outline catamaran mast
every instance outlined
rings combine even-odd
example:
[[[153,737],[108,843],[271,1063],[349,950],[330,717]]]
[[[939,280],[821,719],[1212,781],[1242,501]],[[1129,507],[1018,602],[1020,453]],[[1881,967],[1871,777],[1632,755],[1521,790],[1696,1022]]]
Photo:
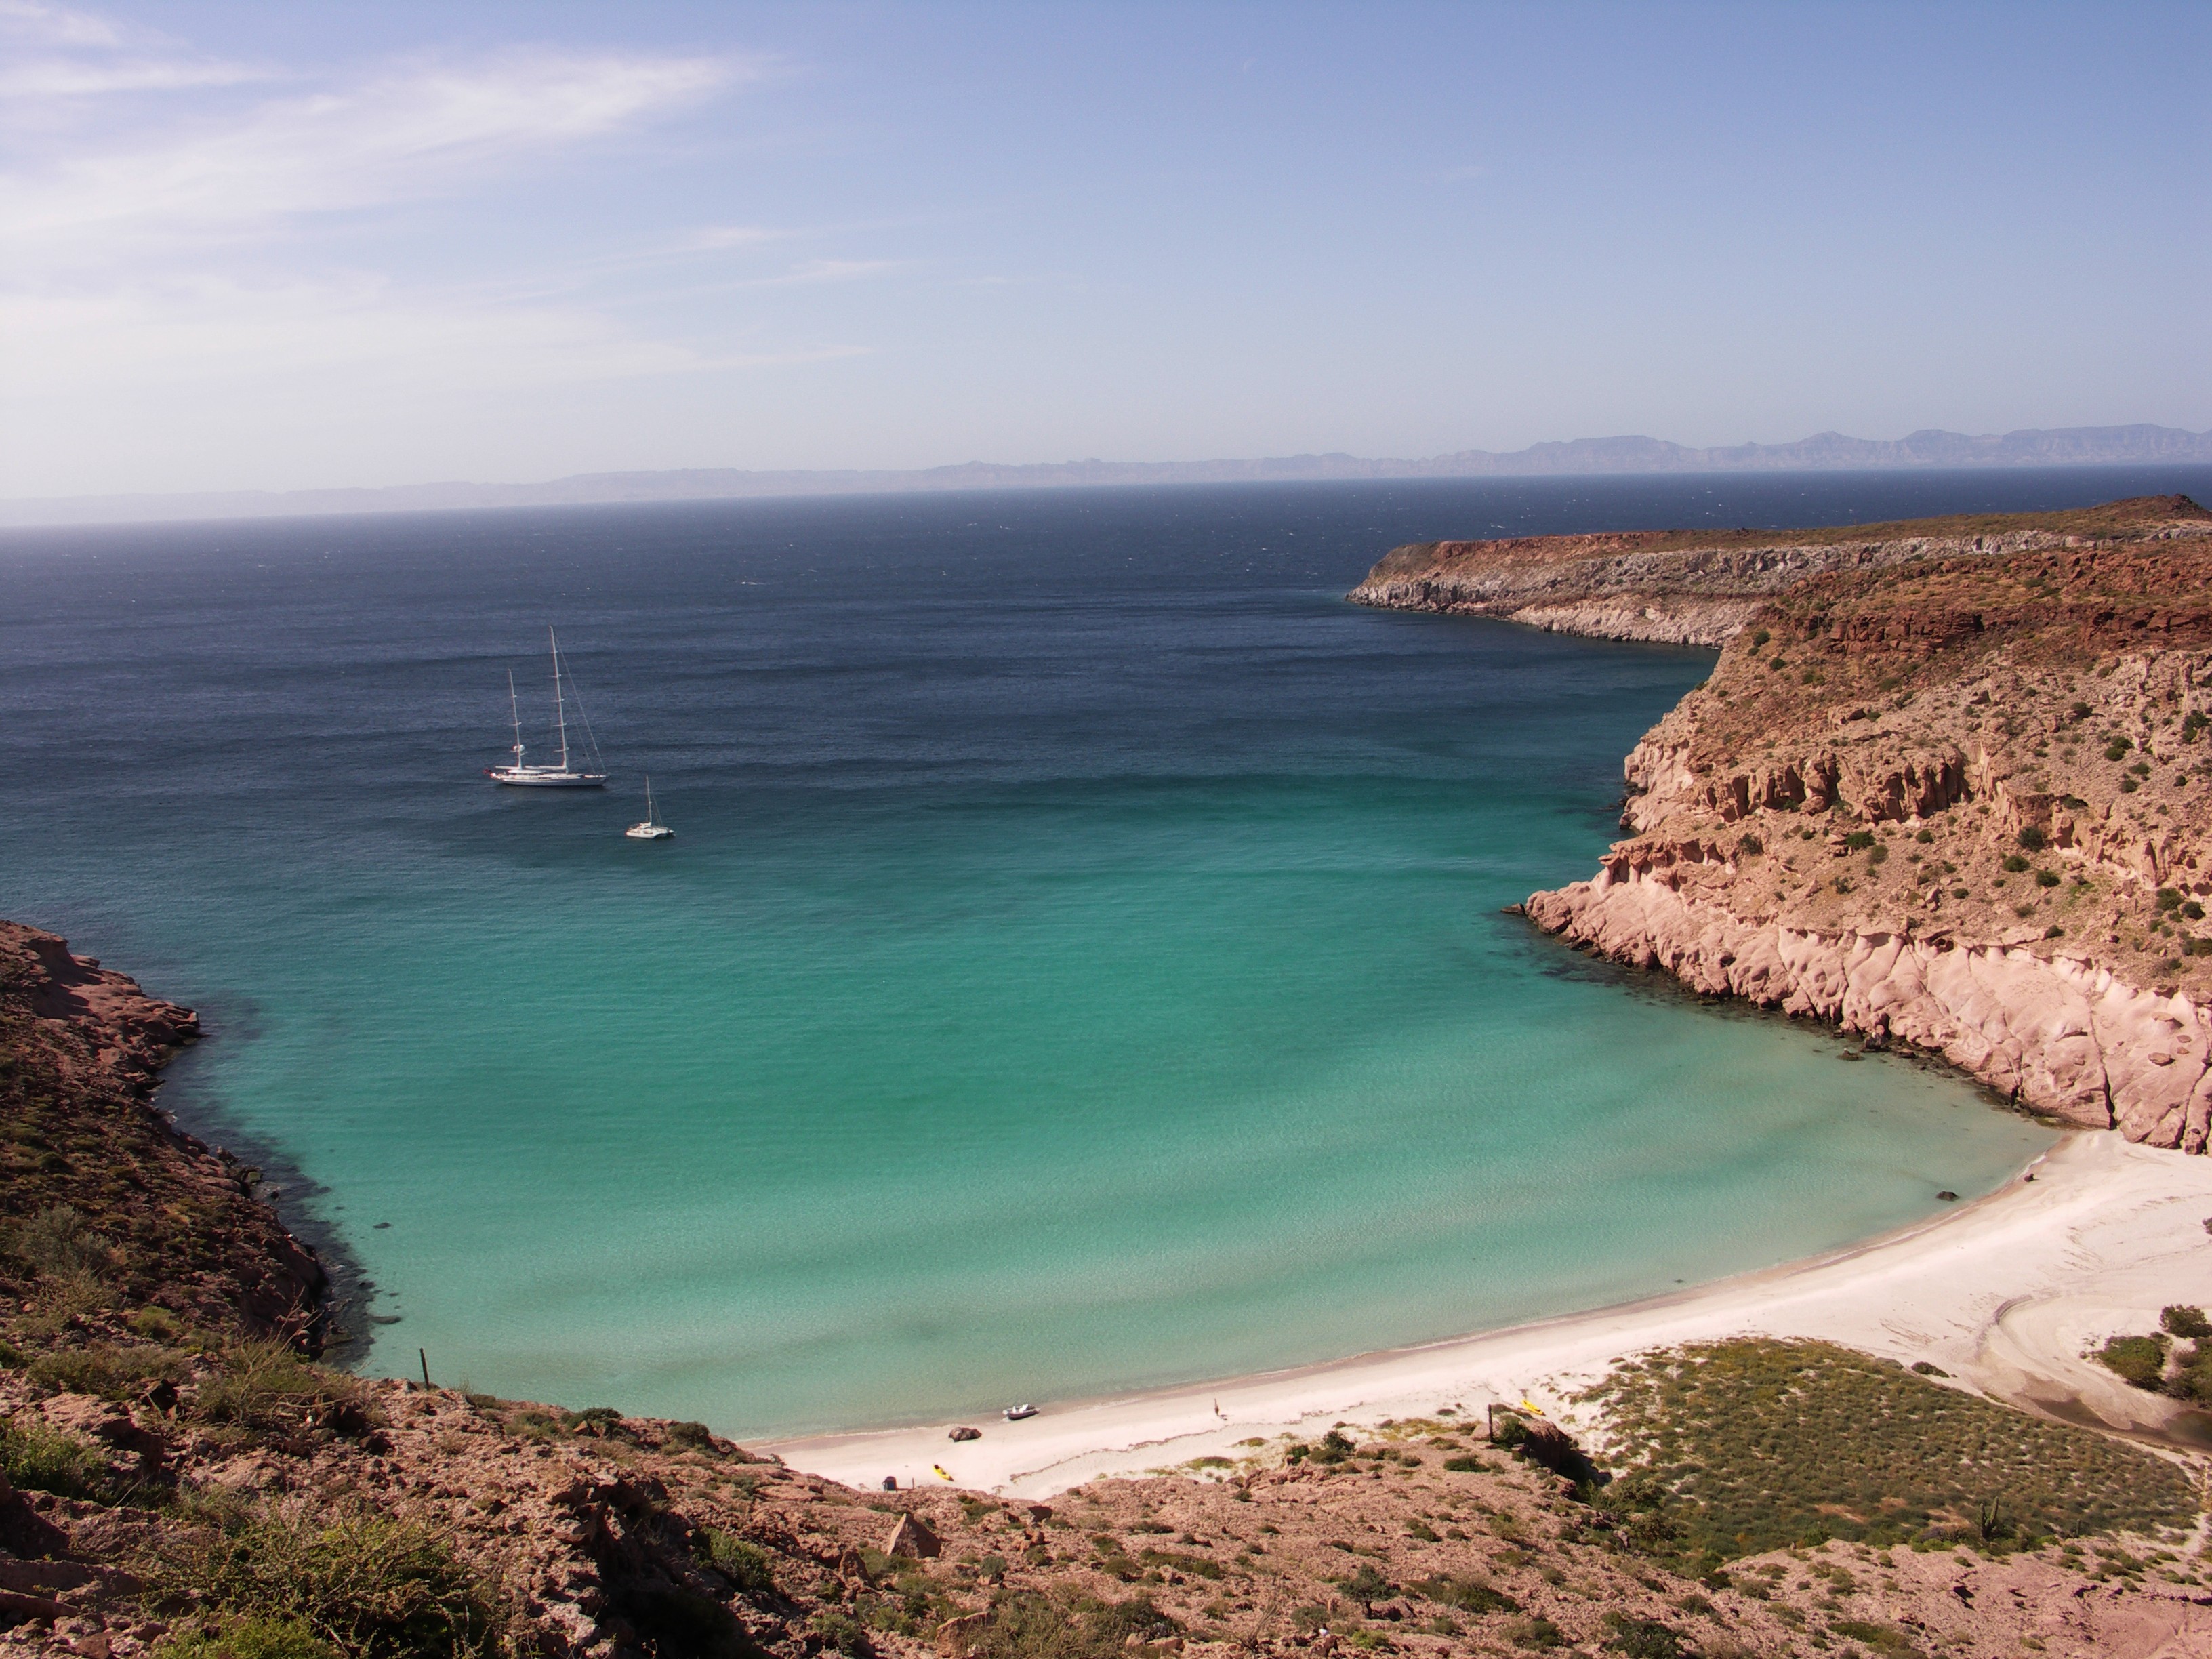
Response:
[[[515,740],[513,748],[515,766],[520,767],[523,763],[524,748],[520,732],[519,705],[512,670],[509,671],[511,714],[513,720]]]
[[[561,672],[556,639],[552,628],[549,623],[549,641],[551,644],[556,713],[556,725],[558,728],[561,754],[560,769],[564,773],[569,772],[570,769],[565,732],[565,712],[561,682]]]

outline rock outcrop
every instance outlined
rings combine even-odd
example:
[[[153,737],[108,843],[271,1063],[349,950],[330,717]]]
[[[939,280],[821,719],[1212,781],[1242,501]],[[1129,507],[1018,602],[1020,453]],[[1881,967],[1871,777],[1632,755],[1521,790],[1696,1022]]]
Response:
[[[1624,839],[1590,879],[1528,898],[1526,912],[1539,927],[1623,962],[1665,969],[1701,991],[1736,996],[1942,1054],[2012,1099],[2072,1123],[2115,1128],[2150,1145],[2204,1151],[2212,1111],[2212,542],[2161,531],[2021,552],[1932,556],[1817,574],[1755,610],[1723,649],[1715,669],[1627,757]]]
[[[100,1212],[99,1250],[129,1289],[187,1321],[240,1322],[251,1334],[296,1339],[313,1352],[323,1341],[327,1277],[321,1263],[254,1195],[256,1171],[176,1127],[150,1103],[160,1069],[200,1031],[195,1012],[146,994],[132,979],[69,952],[64,939],[35,928],[0,921],[0,1041],[12,1062],[0,1076],[6,1139],[0,1142],[0,1222],[48,1216],[56,1252],[69,1253],[64,1214]],[[180,1235],[173,1222],[182,1212],[197,1224]]]
[[[1821,574],[1870,572],[1917,561],[2014,555],[2094,544],[2212,537],[2212,515],[2183,496],[2142,498],[2070,513],[1984,515],[1804,531],[1662,531],[1409,544],[1389,553],[1348,597],[1356,603],[1380,607],[1495,617],[1555,631],[1610,638],[1716,646],[1741,629],[1762,604]]]

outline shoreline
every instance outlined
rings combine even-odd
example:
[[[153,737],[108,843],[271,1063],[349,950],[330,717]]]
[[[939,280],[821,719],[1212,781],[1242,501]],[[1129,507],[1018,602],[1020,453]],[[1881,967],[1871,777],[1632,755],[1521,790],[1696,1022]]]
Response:
[[[1266,1455],[1240,1441],[1315,1437],[1332,1425],[1431,1415],[1443,1405],[1479,1418],[1486,1404],[1531,1401],[1578,1435],[1592,1428],[1571,1399],[1623,1357],[1654,1348],[1745,1334],[1823,1339],[1905,1363],[1929,1362],[1959,1385],[2042,1414],[2172,1444],[2180,1407],[2124,1384],[2083,1353],[2112,1334],[2154,1330],[2166,1303],[2212,1304],[2212,1162],[2130,1142],[2113,1130],[2071,1133],[1993,1193],[1945,1214],[1836,1251],[1623,1305],[1281,1370],[1050,1406],[1023,1424],[975,1419],[981,1439],[955,1444],[946,1423],[758,1442],[795,1469],[869,1489],[896,1474],[902,1486],[957,1487],[1042,1499],[1097,1478],[1171,1471],[1200,1475],[1192,1460]]]

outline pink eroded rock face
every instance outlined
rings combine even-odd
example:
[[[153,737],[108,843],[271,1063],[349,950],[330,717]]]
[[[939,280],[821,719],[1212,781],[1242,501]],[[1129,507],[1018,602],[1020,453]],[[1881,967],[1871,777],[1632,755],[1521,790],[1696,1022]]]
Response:
[[[2008,557],[1978,556],[1820,576],[1764,609],[1723,651],[1712,677],[1656,726],[1626,759],[1626,839],[1590,879],[1530,896],[1524,908],[1537,926],[1624,963],[1663,969],[1690,984],[1938,1053],[2008,1097],[2075,1124],[2112,1128],[2154,1146],[2204,1151],[2212,1113],[2212,553],[2183,538],[2181,545],[2078,546]]]

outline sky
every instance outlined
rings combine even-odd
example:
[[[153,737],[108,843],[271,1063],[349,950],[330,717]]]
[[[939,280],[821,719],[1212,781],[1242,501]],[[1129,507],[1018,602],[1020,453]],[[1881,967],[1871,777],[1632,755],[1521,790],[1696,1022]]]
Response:
[[[507,480],[626,469],[913,467],[975,460],[1182,459],[1328,452],[1407,457],[1637,432],[1693,444],[2134,422],[2212,428],[2211,4],[910,4],[193,0],[85,7],[0,0],[0,496]]]

